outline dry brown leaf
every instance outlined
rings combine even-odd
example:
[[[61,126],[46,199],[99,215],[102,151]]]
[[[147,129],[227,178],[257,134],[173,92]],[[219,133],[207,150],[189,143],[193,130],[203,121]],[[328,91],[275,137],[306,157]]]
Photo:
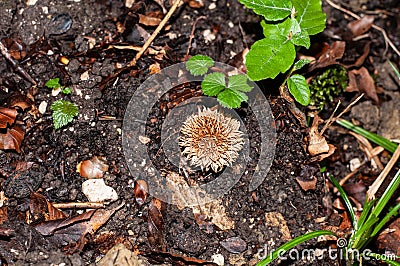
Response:
[[[40,220],[40,219],[44,218],[44,221],[48,221],[62,219],[67,217],[67,215],[53,206],[44,196],[38,193],[31,193],[30,198],[30,212],[32,216],[34,221]]]
[[[0,224],[4,224],[3,223],[8,221],[8,206],[3,206],[1,207],[0,208]]]
[[[161,20],[160,18],[150,16],[139,14],[139,23],[143,25],[150,26],[158,26],[160,24]]]
[[[13,124],[16,118],[17,114],[17,113],[16,109],[6,108],[4,107],[0,107],[0,128],[5,128],[9,125]]]
[[[76,216],[64,219],[49,221],[36,225],[34,228],[44,236],[51,237],[53,242],[61,246],[64,246],[68,244],[75,243],[82,240],[87,234],[92,234],[96,232],[103,224],[107,222],[112,215],[124,205],[123,203],[115,208],[108,210],[101,209],[93,210],[84,213]],[[83,246],[78,247],[83,249]]]
[[[304,191],[313,190],[317,189],[316,188],[317,179],[314,175],[311,180],[306,180],[299,177],[296,177],[296,180],[301,187]]]
[[[27,54],[26,49],[26,45],[20,39],[16,38],[6,38],[2,40],[2,42],[6,47],[10,55],[16,60],[20,60],[24,58],[25,58],[26,54]]]
[[[0,130],[0,149],[4,149],[15,150],[19,153],[20,153],[20,149],[22,142],[24,138],[24,130],[22,126],[18,125],[15,125],[11,128],[7,128],[4,133],[4,131]]]
[[[349,78],[349,83],[347,88],[346,89],[347,92],[356,92],[365,93],[375,104],[379,104],[379,99],[376,91],[375,84],[373,79],[370,75],[368,71],[365,67],[361,67],[360,69],[354,69],[348,72]]]
[[[148,193],[148,186],[145,180],[138,180],[136,181],[135,182],[134,189],[134,193],[135,199],[139,206],[141,206],[145,203]]]
[[[347,25],[354,37],[360,36],[361,35],[368,31],[371,27],[374,21],[374,16],[368,15],[367,15],[362,18],[351,22]]]
[[[360,67],[362,65],[369,54],[370,50],[370,46],[371,42],[369,42],[364,46],[363,50],[363,54],[359,57],[358,58],[354,64],[346,65],[343,64],[343,66],[347,68],[347,69],[355,67]]]
[[[313,122],[313,123],[310,129],[309,135],[309,139],[308,152],[313,156],[320,154],[325,153],[329,151],[329,146],[326,140],[320,133],[318,130],[319,125],[322,120],[317,116],[315,116]]]
[[[266,227],[270,226],[274,227],[278,227],[282,235],[282,239],[286,241],[290,241],[292,239],[290,233],[290,231],[287,225],[286,221],[281,213],[277,212],[267,212],[269,213],[265,213],[265,218],[266,222],[265,223]]]
[[[107,162],[105,158],[100,156],[94,156],[89,160],[85,160],[81,162],[77,165],[77,172],[81,174],[80,175],[81,177],[85,177],[90,179],[95,178],[102,178],[104,173],[104,172],[108,171],[109,166],[106,164]]]
[[[163,203],[159,199],[153,198],[149,206],[148,213],[148,240],[151,247],[156,250],[166,251],[166,246],[164,234],[164,224],[162,212],[163,207]]]
[[[318,68],[323,68],[331,65],[338,64],[337,60],[342,58],[344,54],[346,45],[347,44],[343,41],[336,41],[318,58],[317,62],[311,65],[309,71],[311,71]]]

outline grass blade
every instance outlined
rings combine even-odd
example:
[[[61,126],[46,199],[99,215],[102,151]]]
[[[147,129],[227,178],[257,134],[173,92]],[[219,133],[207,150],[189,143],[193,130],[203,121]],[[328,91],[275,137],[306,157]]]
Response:
[[[263,266],[267,265],[273,261],[280,256],[281,256],[289,250],[296,246],[313,238],[324,235],[336,235],[332,232],[327,230],[319,230],[317,231],[316,231],[305,234],[293,239],[290,241],[284,244],[270,254],[264,259],[259,262],[258,262],[256,266]]]
[[[399,170],[388,186],[376,205],[372,212],[377,218],[386,206],[388,202],[392,196],[396,191],[400,184],[400,170]]]
[[[389,63],[396,75],[399,79],[400,81],[400,72],[398,70],[390,60],[388,60]]]
[[[399,203],[384,217],[374,229],[374,230],[371,235],[371,237],[375,236],[389,220],[391,217],[399,215],[398,214],[398,212],[400,208],[400,203]]]
[[[344,190],[340,185],[338,181],[332,176],[330,176],[331,182],[333,183],[340,193],[341,196],[350,214],[354,230],[357,231],[358,227],[358,222],[352,205],[347,195]]]
[[[376,201],[376,199],[372,200],[368,200],[368,198],[366,198],[364,205],[363,210],[360,216],[358,221],[358,225],[357,228],[361,228],[366,220],[373,206]]]
[[[385,138],[374,133],[368,131],[360,127],[356,126],[350,122],[344,119],[339,119],[335,121],[340,125],[350,130],[354,131],[354,132],[363,136],[369,140],[382,147],[392,153],[394,153],[398,145]]]

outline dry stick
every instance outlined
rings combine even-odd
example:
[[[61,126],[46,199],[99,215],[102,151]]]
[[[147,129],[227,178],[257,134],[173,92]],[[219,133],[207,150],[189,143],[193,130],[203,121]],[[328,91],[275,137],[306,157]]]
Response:
[[[385,53],[387,52],[388,44],[395,52],[399,56],[400,56],[400,52],[393,43],[387,35],[386,31],[380,27],[374,24],[372,24],[372,28],[373,28],[381,32],[384,37],[385,41],[386,48],[385,49]],[[362,18],[361,17],[354,13],[334,3],[330,0],[326,0],[327,3],[333,7],[349,15],[358,20]]]
[[[199,20],[203,19],[207,19],[206,18],[205,16],[201,16],[197,18],[194,22],[192,27],[187,50],[185,57],[185,60],[187,60],[189,55],[190,51],[192,45],[191,44],[194,37],[194,33],[196,25],[197,24]]]
[[[23,77],[24,78],[34,85],[37,85],[36,81],[20,66],[19,66],[17,61],[13,59],[11,55],[8,51],[8,49],[4,46],[2,42],[0,42],[0,51],[1,53],[12,66],[16,71],[20,73]]]
[[[105,206],[105,204],[104,203],[94,202],[73,202],[69,203],[52,203],[53,207],[60,209],[89,209],[87,208],[93,209],[104,208]]]
[[[371,200],[375,198],[375,195],[381,185],[388,174],[399,158],[400,154],[400,145],[398,145],[398,146],[392,157],[384,169],[377,178],[374,182],[369,188],[367,192],[368,199]]]
[[[357,139],[364,148],[366,150],[364,150],[369,160],[373,160],[378,168],[379,170],[383,170],[384,168],[377,155],[374,155],[373,150],[373,148],[368,139],[354,132],[348,132]],[[361,149],[363,149],[362,147]]]
[[[143,46],[140,51],[136,54],[135,58],[131,61],[129,63],[126,67],[131,67],[136,65],[137,60],[140,58],[150,45],[165,25],[172,15],[179,5],[181,1],[182,0],[175,0],[173,4],[168,12],[155,30]]]

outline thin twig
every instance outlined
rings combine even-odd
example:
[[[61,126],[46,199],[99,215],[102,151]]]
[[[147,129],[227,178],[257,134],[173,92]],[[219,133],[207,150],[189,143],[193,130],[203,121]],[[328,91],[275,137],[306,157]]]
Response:
[[[164,27],[165,25],[168,21],[179,5],[181,1],[182,0],[175,0],[173,4],[168,12],[155,30],[143,46],[140,51],[136,54],[135,58],[131,61],[129,63],[126,67],[131,67],[136,65],[137,60],[140,58],[150,45],[159,33]]]
[[[397,148],[395,151],[392,156],[392,157],[384,169],[377,178],[374,182],[369,188],[367,192],[368,199],[372,200],[373,199],[375,198],[375,195],[378,190],[382,184],[384,180],[389,173],[390,171],[398,160],[400,155],[400,146],[399,144]]]
[[[185,59],[186,60],[187,60],[190,52],[192,41],[195,35],[194,34],[195,29],[197,24],[199,20],[203,19],[207,19],[206,18],[205,16],[201,16],[197,18],[194,22],[192,27],[190,36],[189,41],[188,47],[186,52]]]
[[[21,67],[15,59],[13,59],[7,48],[4,46],[2,42],[0,42],[0,52],[18,73],[22,75],[23,79],[24,78],[34,85],[37,85],[36,81]]]
[[[384,54],[385,52],[386,54],[388,47],[388,45],[392,48],[397,55],[400,56],[400,52],[393,43],[387,35],[386,31],[380,27],[374,24],[372,24],[372,28],[373,28],[381,32],[385,40],[385,46],[386,46]],[[330,0],[326,0],[326,2],[334,8],[335,8],[349,15],[358,20],[362,18],[361,17],[354,13],[344,8],[339,5],[334,3]]]
[[[104,208],[105,206],[105,204],[104,203],[94,202],[72,202],[68,203],[52,203],[53,207],[60,209],[93,209]]]
[[[340,186],[343,186],[350,178],[354,176],[365,163],[364,161],[363,163],[362,163],[355,168],[352,172],[347,175],[342,179],[339,182]],[[333,192],[335,195],[338,191],[338,190],[335,186]]]

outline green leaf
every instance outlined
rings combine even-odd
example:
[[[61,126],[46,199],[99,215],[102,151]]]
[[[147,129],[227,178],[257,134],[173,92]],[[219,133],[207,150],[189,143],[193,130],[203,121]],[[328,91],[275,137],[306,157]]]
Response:
[[[306,30],[302,30],[302,31],[292,36],[292,42],[295,44],[293,45],[302,46],[308,49],[310,46],[310,39],[309,35]]]
[[[67,95],[70,94],[71,94],[71,88],[70,87],[66,87],[62,89],[62,93]]]
[[[236,91],[247,92],[251,91],[254,88],[251,86],[247,83],[248,79],[246,75],[242,74],[238,74],[229,77],[228,86],[228,88]]]
[[[310,35],[314,35],[318,33],[323,31],[325,27],[326,15],[322,11],[321,4],[321,0],[292,0],[292,2],[296,12],[296,19],[299,23],[302,31],[304,30]]]
[[[287,81],[288,88],[291,94],[293,95],[297,102],[298,102],[304,106],[307,106],[310,102],[310,90],[304,76],[296,74],[295,74],[290,77]]]
[[[213,59],[207,56],[201,55],[196,55],[192,57],[186,62],[186,67],[189,72],[193,75],[196,76],[203,75],[207,73],[208,69],[214,65],[214,63]]]
[[[290,68],[294,61],[296,54],[294,44],[288,40],[290,33],[290,28],[291,24],[289,19],[279,24],[267,24],[262,21],[263,31],[266,38],[265,38],[254,43],[246,56],[246,65],[250,79],[255,81],[270,78],[275,78],[280,73],[284,73]]]
[[[293,71],[299,70],[303,67],[311,62],[310,60],[306,59],[301,59],[294,64],[294,68]]]
[[[263,16],[267,20],[274,21],[281,20],[290,15],[292,7],[291,0],[238,0],[248,8],[253,9],[255,13]]]
[[[61,87],[60,83],[59,82],[59,78],[55,78],[51,79],[45,83],[45,86],[49,88],[53,89]]]
[[[353,227],[353,228],[356,232],[358,228],[358,221],[356,216],[352,205],[347,195],[342,187],[336,179],[332,176],[330,176],[330,179],[331,181],[338,190],[340,193],[340,195],[344,202],[346,206],[348,211],[349,211]]]
[[[218,94],[217,99],[220,104],[225,107],[230,108],[238,108],[241,106],[241,102],[249,100],[246,94],[242,92],[229,89],[227,89]]]
[[[215,72],[208,75],[207,74],[201,84],[202,90],[205,95],[210,96],[215,96],[217,95],[226,88],[225,74],[219,72]]]
[[[74,117],[78,115],[78,106],[68,101],[61,100],[57,100],[51,106],[53,121],[55,129],[58,129],[66,125],[71,122],[72,122],[73,118]]]
[[[398,145],[398,144],[394,143],[387,139],[374,133],[368,131],[360,127],[356,126],[350,122],[344,119],[337,119],[336,122],[342,126],[346,128],[355,132],[356,133],[361,135],[371,141],[387,150],[392,153],[394,153]]]
[[[388,62],[396,75],[400,81],[400,72],[399,71],[389,59]]]
[[[332,232],[327,230],[320,230],[318,231],[310,232],[295,238],[288,242],[284,244],[274,251],[264,259],[257,263],[256,266],[263,266],[267,265],[276,259],[280,256],[284,255],[286,252],[294,247],[311,239],[324,235],[334,235],[336,234]]]

